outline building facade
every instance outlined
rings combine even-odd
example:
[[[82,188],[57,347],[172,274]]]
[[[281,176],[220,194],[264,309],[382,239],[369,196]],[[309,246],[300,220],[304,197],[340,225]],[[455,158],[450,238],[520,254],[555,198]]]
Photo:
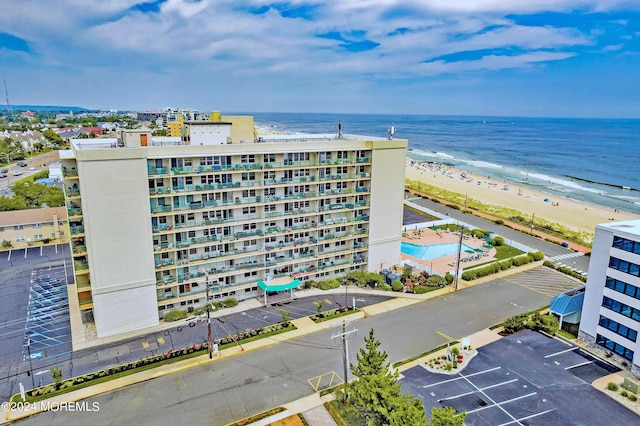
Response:
[[[622,363],[630,364],[632,372],[636,377],[640,377],[640,348],[638,338],[640,327],[640,220],[601,224],[596,227],[579,332],[579,338]]]
[[[262,296],[257,283],[286,276],[301,280],[320,280],[354,271],[376,271],[399,263],[404,175],[407,141],[377,138],[333,135],[277,136],[253,139],[253,120],[245,117],[236,120],[186,123],[186,135],[180,138],[152,138],[149,132],[123,131],[117,139],[73,140],[70,150],[61,152],[77,295],[70,298],[70,307],[79,311],[84,322],[94,322],[97,337],[113,336],[156,325],[168,310],[204,306],[207,286],[212,300],[233,297],[240,300]],[[74,332],[74,338],[83,339],[81,331]]]
[[[38,245],[53,243],[60,244],[67,244],[69,240],[67,222],[67,212],[65,207],[55,207],[51,208],[46,208],[25,210],[9,211],[0,212],[0,249],[16,249],[32,247]]]

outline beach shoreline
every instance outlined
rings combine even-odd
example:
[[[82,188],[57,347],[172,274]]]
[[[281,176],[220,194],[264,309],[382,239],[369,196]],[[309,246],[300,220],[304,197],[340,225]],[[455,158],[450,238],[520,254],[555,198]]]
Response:
[[[559,224],[576,231],[583,232],[593,235],[596,225],[613,221],[634,220],[640,220],[640,215],[612,208],[607,208],[570,198],[548,193],[488,176],[481,176],[441,163],[415,160],[408,158],[406,164],[406,179],[416,181],[462,195],[486,204],[508,208],[521,212],[528,218],[536,218]]]

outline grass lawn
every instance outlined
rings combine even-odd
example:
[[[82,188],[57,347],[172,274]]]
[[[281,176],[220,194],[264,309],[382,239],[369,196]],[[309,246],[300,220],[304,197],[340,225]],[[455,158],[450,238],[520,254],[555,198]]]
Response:
[[[524,252],[515,248],[509,246],[503,245],[501,245],[496,247],[496,253],[495,258],[498,260],[502,260],[523,254],[524,254]]]

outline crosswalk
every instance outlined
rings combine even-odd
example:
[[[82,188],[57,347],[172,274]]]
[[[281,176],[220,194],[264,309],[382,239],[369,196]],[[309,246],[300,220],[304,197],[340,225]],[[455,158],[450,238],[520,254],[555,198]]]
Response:
[[[575,267],[558,261],[563,260],[584,256],[584,253],[578,252],[570,252],[572,253],[567,253],[559,255],[554,256],[550,258],[556,265],[562,267],[567,268],[582,275],[586,277],[587,276],[587,272],[581,270]]]
[[[550,259],[555,261],[560,260],[568,259],[571,258],[584,256],[584,253],[578,252],[570,252],[572,253],[567,253],[551,257]]]

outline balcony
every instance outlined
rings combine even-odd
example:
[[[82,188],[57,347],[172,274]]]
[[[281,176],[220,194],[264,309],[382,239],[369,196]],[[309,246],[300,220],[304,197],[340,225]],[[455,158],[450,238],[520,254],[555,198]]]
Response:
[[[80,197],[80,190],[76,188],[65,188],[65,192],[67,196],[67,198],[73,198]]]
[[[78,178],[78,174],[76,169],[74,168],[70,170],[65,167],[63,167],[62,170],[63,178],[66,179],[76,179]]]
[[[72,235],[84,234],[85,231],[84,226],[73,226],[75,227],[70,227],[71,236]]]
[[[155,268],[160,268],[172,265],[175,263],[173,259],[163,259],[159,260],[156,260],[155,264]]]
[[[368,163],[370,162],[370,158],[368,157],[358,157],[360,158],[356,158],[356,163],[359,164]]]
[[[172,212],[172,207],[169,205],[157,205],[151,207],[151,211],[153,214],[160,213]]]
[[[164,167],[158,168],[148,167],[148,175],[152,176],[155,175],[160,175],[160,176],[169,174],[169,168]]]
[[[82,209],[78,207],[73,207],[67,209],[70,217],[82,216]]]
[[[72,248],[73,254],[74,256],[79,255],[86,255],[86,246],[84,245],[74,245]]]

